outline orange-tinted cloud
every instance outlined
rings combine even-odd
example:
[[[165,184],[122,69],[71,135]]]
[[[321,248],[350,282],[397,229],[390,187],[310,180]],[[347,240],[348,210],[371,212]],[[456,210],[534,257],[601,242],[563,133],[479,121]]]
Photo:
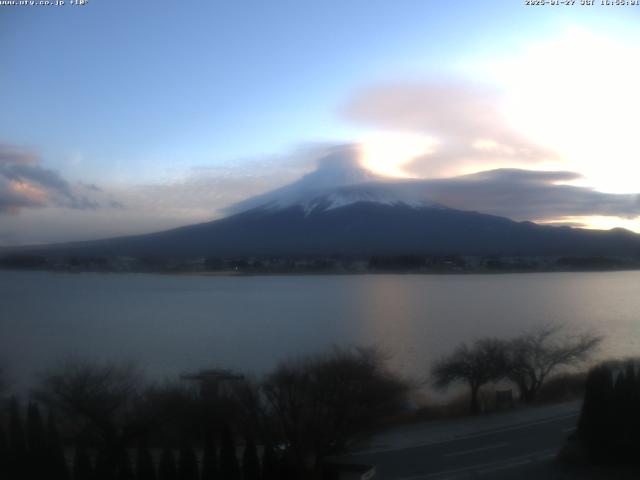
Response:
[[[92,209],[97,208],[101,205],[89,196],[88,192],[93,189],[80,185],[72,185],[57,173],[40,165],[40,158],[34,153],[18,147],[4,143],[0,143],[0,213],[17,213],[26,208],[41,208],[47,206],[56,206],[75,209]]]

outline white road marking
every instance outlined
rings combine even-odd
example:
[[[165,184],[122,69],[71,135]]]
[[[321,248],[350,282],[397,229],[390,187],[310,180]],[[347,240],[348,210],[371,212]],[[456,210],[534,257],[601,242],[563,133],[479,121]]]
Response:
[[[501,448],[509,445],[509,443],[500,443],[498,444],[490,445],[483,447],[461,451],[456,452],[443,455],[446,457],[453,457],[460,456],[468,454],[492,449]]]
[[[569,427],[571,428],[566,428],[562,430],[563,433],[567,433],[572,432],[576,430],[576,427]]]

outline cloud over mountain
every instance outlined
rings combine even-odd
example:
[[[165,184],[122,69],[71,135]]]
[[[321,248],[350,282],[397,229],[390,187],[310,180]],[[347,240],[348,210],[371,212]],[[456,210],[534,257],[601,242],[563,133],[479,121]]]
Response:
[[[320,206],[330,208],[360,201],[394,204],[401,203],[408,205],[439,205],[462,210],[472,210],[506,217],[516,220],[551,221],[564,217],[609,216],[632,218],[640,215],[640,197],[635,194],[616,194],[600,192],[591,188],[568,184],[582,177],[579,173],[567,171],[546,171],[506,168],[488,170],[466,175],[433,179],[403,179],[380,177],[364,169],[358,161],[358,151],[355,145],[337,146],[324,157],[318,160],[316,170],[287,185],[242,201],[227,209],[227,213],[235,213],[256,208],[287,208],[296,204],[307,210]]]
[[[459,177],[423,181],[425,191],[429,192],[428,196],[433,200],[453,208],[478,211],[507,217],[517,220],[526,220],[549,221],[560,217],[599,216],[613,216],[631,218],[640,215],[640,197],[636,194],[616,194],[600,192],[590,188],[565,184],[567,182],[581,178],[580,174],[574,172],[552,171],[536,171],[517,169],[497,169]]]

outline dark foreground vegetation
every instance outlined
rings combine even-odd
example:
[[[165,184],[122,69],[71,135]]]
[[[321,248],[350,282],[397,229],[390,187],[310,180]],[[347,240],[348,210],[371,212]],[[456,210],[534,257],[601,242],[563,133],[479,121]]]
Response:
[[[586,376],[584,399],[576,431],[569,436],[566,444],[559,453],[557,466],[567,474],[563,478],[593,480],[607,480],[611,479],[628,480],[640,478],[640,441],[638,434],[640,427],[640,371],[638,358],[624,361],[606,361],[590,369]]]
[[[573,453],[594,464],[609,465],[623,465],[640,467],[640,440],[637,435],[640,428],[640,372],[635,361],[626,362],[607,362],[592,368],[586,378],[584,401],[576,433],[572,438]]]
[[[407,420],[413,414],[413,421],[429,419],[424,409],[410,409],[411,384],[388,369],[385,356],[375,348],[352,347],[285,361],[258,380],[226,370],[202,370],[160,383],[149,383],[133,365],[68,360],[43,373],[25,402],[10,396],[10,390],[0,377],[0,479],[103,480],[271,480],[337,479],[337,467],[326,460],[347,450],[353,441],[371,429]],[[509,396],[508,402],[528,404],[546,398],[563,399],[569,387],[581,392],[585,380],[580,374],[552,376],[561,366],[572,366],[589,357],[601,339],[591,334],[568,336],[559,327],[544,327],[509,340],[491,338],[463,345],[434,365],[432,373],[436,384],[443,387],[460,380],[470,386],[471,400],[467,404],[473,414],[486,410],[479,391],[490,382],[511,382],[519,392],[518,399]],[[588,452],[609,448],[626,454],[619,458],[633,459],[632,448],[625,443],[640,426],[632,407],[640,398],[640,375],[629,367],[613,381],[612,370],[592,370],[587,380],[587,395],[579,432]],[[624,432],[619,443],[604,442],[601,435],[613,435],[612,425]],[[602,458],[614,458],[608,452]]]
[[[365,257],[334,255],[307,257],[200,257],[190,258],[144,257],[58,256],[47,256],[15,254],[0,255],[0,268],[23,270],[47,270],[60,271],[192,273],[208,273],[229,274],[233,273],[256,274],[321,273],[487,273],[514,272],[587,271],[628,270],[640,269],[640,257],[589,256],[563,257],[501,256],[421,255],[376,255]]]
[[[14,398],[6,401],[0,424],[0,479],[98,480],[210,480],[299,479],[332,478],[332,470],[322,463],[327,456],[344,451],[353,437],[377,422],[406,408],[408,384],[387,369],[383,358],[376,349],[335,349],[330,353],[284,362],[258,382],[224,370],[200,371],[179,381],[148,385],[133,366],[108,363],[68,362],[44,374],[26,406]]]

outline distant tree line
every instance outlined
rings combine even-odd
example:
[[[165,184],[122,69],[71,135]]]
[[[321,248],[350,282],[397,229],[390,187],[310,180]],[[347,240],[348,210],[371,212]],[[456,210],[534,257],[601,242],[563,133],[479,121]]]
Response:
[[[562,257],[493,256],[444,254],[410,254],[346,255],[337,253],[328,255],[302,256],[245,256],[174,257],[144,256],[132,257],[80,256],[49,256],[25,254],[10,254],[0,257],[0,268],[13,269],[40,270],[119,272],[223,272],[268,273],[321,273],[412,272],[418,273],[443,272],[522,272],[541,271],[634,269],[640,267],[640,259],[599,256]]]
[[[496,338],[485,338],[477,340],[471,344],[463,343],[452,353],[435,362],[431,370],[432,381],[438,388],[446,388],[450,385],[458,382],[467,384],[470,391],[470,411],[477,414],[482,410],[479,397],[480,389],[489,382],[510,381],[518,390],[520,400],[527,403],[535,401],[541,388],[550,375],[560,367],[575,365],[587,359],[601,342],[602,338],[592,333],[585,333],[577,336],[561,335],[561,326],[547,325],[508,340]]]
[[[259,381],[226,374],[221,370],[207,372],[238,380],[203,380],[197,385],[185,380],[148,384],[135,367],[128,364],[96,363],[74,360],[65,362],[43,374],[26,407],[15,399],[5,400],[0,415],[0,478],[16,479],[87,480],[293,480],[322,478],[325,457],[344,451],[355,436],[385,418],[407,408],[408,384],[386,367],[386,358],[377,349],[356,347],[285,361]],[[41,418],[44,409],[48,420]]]

